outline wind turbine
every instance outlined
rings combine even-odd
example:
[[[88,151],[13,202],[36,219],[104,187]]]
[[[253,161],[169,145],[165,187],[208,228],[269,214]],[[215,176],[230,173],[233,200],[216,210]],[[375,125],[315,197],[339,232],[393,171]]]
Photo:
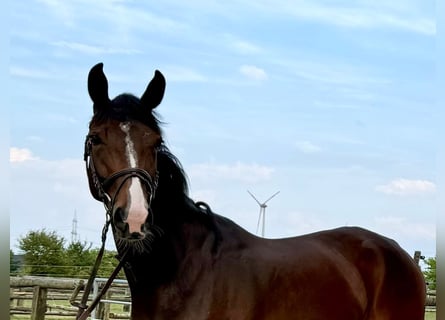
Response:
[[[260,203],[256,197],[248,190],[247,191],[258,204],[260,206],[259,217],[257,225],[257,229],[256,233],[258,234],[260,223],[261,221],[262,223],[262,229],[261,236],[264,237],[265,235],[265,219],[266,207],[267,207],[266,203],[269,201],[279,193],[280,191],[277,192],[271,196],[265,201],[262,203]]]

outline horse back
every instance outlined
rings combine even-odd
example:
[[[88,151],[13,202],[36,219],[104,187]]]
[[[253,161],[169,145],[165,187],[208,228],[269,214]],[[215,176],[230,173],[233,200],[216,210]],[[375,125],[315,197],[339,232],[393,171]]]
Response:
[[[424,320],[425,285],[421,271],[414,261],[395,241],[365,229],[354,227],[345,227],[292,238],[280,239],[263,239],[255,237],[241,241],[244,245],[224,250],[212,265],[213,284],[208,296],[213,296],[208,319],[261,319],[270,319],[391,320]]]
[[[231,233],[222,230],[225,235],[217,251],[210,254],[214,244],[210,241],[198,250],[192,250],[178,269],[178,277],[171,283],[157,289],[155,296],[148,300],[144,297],[139,308],[144,310],[150,300],[154,303],[152,310],[142,312],[153,316],[149,319],[187,319],[278,320],[282,319],[313,320],[424,320],[425,285],[419,268],[411,257],[394,241],[364,229],[352,227],[339,228],[286,239],[263,239],[246,234],[236,227],[230,227]]]
[[[330,263],[336,264],[345,270],[344,276],[355,291],[357,301],[364,306],[364,319],[369,320],[377,319],[382,320],[410,319],[415,320],[424,320],[424,310],[426,291],[424,279],[419,267],[411,256],[406,252],[393,240],[368,230],[356,227],[345,227],[302,236],[309,242],[317,243],[321,252],[328,252],[324,254],[330,257]]]

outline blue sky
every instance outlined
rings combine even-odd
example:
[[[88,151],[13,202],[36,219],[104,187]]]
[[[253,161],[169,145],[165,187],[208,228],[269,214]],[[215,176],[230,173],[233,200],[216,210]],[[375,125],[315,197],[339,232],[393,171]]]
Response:
[[[266,213],[266,237],[278,238],[347,225],[360,225],[395,239],[410,253],[419,249],[427,256],[435,256],[436,178],[437,119],[440,113],[435,104],[435,2],[420,0],[368,1],[275,0],[235,1],[165,1],[154,4],[137,1],[72,1],[42,0],[10,2],[10,114],[11,176],[10,227],[11,247],[17,250],[17,238],[37,229],[55,230],[69,241],[76,211],[78,239],[98,245],[105,211],[89,194],[82,160],[83,144],[92,110],[86,87],[87,71],[98,62],[103,62],[111,97],[126,91],[140,96],[157,68],[167,79],[166,95],[158,110],[165,122],[164,131],[168,145],[183,164],[189,177],[192,198],[208,202],[215,212],[229,217],[251,232],[255,232],[259,209],[247,190],[263,200],[279,190],[279,194],[270,201]]]

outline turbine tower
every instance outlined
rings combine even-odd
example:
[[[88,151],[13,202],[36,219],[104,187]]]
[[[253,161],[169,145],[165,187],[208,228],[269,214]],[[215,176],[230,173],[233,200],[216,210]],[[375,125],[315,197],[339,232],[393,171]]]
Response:
[[[265,201],[262,203],[260,203],[256,197],[248,190],[247,191],[258,204],[260,208],[258,221],[256,233],[258,234],[260,224],[261,222],[262,228],[261,235],[264,239],[265,233],[265,221],[266,207],[267,207],[266,203],[269,201],[279,193],[280,191],[277,192],[271,196]]]

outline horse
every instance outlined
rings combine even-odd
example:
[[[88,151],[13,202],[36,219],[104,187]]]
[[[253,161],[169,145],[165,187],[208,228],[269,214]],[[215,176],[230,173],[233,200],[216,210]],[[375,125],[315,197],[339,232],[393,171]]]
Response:
[[[289,238],[277,239],[260,238],[250,233],[229,219],[213,212],[208,204],[192,200],[188,194],[188,179],[179,161],[171,152],[163,139],[160,118],[155,109],[162,101],[166,85],[165,77],[157,70],[140,98],[128,93],[121,94],[110,100],[108,94],[108,81],[103,70],[103,63],[93,66],[88,75],[88,91],[93,103],[93,112],[85,145],[85,156],[89,186],[92,196],[105,204],[118,254],[125,259],[124,270],[131,292],[131,317],[136,320],[155,319],[231,319],[368,320],[424,320],[425,283],[420,269],[413,259],[393,240],[360,227],[342,227]]]

